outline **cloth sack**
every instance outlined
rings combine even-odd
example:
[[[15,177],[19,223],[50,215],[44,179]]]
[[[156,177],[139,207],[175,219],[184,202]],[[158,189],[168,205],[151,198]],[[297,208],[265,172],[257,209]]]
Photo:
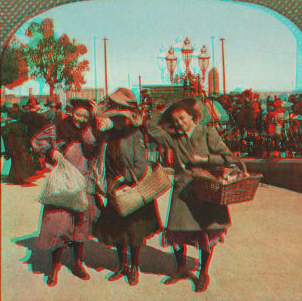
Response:
[[[52,170],[46,177],[45,181],[44,186],[40,193],[36,198],[36,200],[43,204],[51,205],[69,210],[80,211],[78,212],[85,211],[88,207],[88,201],[84,190],[85,186],[85,178],[78,169],[64,158],[60,158],[55,166]]]

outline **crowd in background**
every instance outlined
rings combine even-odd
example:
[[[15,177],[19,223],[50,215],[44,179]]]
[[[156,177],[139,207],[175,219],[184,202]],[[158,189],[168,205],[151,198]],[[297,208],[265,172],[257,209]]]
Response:
[[[229,116],[229,122],[226,128],[224,139],[230,146],[232,150],[246,153],[250,156],[263,157],[275,155],[279,156],[281,152],[284,157],[301,157],[302,119],[302,94],[292,94],[288,96],[284,94],[279,97],[267,95],[265,99],[260,99],[260,95],[249,90],[247,90],[242,93],[235,95],[236,94],[221,95],[215,99],[223,106]]]
[[[302,94],[281,95],[280,97],[267,95],[263,100],[259,94],[246,90],[241,93],[221,95],[211,95],[202,100],[218,101],[230,117],[228,122],[213,119],[212,122],[224,140],[233,151],[242,156],[249,156],[261,158],[273,156],[282,157],[301,157],[302,141]],[[21,185],[27,177],[34,175],[36,171],[44,167],[43,163],[31,149],[30,140],[37,131],[51,123],[55,124],[66,117],[71,115],[71,108],[69,104],[63,108],[60,102],[55,103],[48,101],[44,103],[37,103],[36,97],[29,97],[25,104],[5,104],[1,108],[1,156],[7,159],[11,158],[11,167],[7,181]],[[157,145],[151,145],[149,157],[152,162],[158,160],[167,167],[172,165],[173,159],[169,150]]]
[[[61,103],[54,104],[50,102],[38,104],[36,97],[30,97],[25,105],[21,105],[16,103],[11,105],[6,104],[1,107],[1,155],[6,159],[11,159],[11,165],[7,181],[16,184],[23,184],[25,179],[34,175],[36,171],[44,167],[40,159],[32,150],[30,143],[30,141],[34,134],[42,128],[51,123],[56,123],[70,114],[70,108],[68,107],[63,112]]]

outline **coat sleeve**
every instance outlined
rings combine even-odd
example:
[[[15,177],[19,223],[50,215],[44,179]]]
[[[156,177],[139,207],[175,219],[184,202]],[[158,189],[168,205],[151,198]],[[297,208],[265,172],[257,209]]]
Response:
[[[147,123],[146,128],[147,133],[160,144],[163,145],[168,148],[175,149],[175,144],[172,138],[165,130],[158,126],[153,126]]]
[[[140,131],[137,131],[137,132],[134,137],[134,151],[133,156],[134,154],[133,161],[133,171],[137,178],[139,179],[144,173],[146,169],[147,165],[147,152],[143,142],[143,137]]]
[[[83,133],[82,138],[82,150],[84,155],[88,160],[88,173],[87,178],[88,178],[86,191],[91,192],[95,192],[95,188],[97,188],[97,191],[104,195],[105,195],[107,188],[106,189],[105,170],[105,156],[107,144],[107,140],[110,132],[98,133],[92,125],[87,127]]]
[[[213,167],[218,166],[222,166],[235,162],[232,153],[223,141],[222,139],[214,128],[208,126],[207,131],[207,142],[210,153],[209,158],[209,166]]]
[[[31,141],[31,145],[33,149],[38,155],[42,157],[46,156],[48,160],[49,159],[52,151],[54,149],[56,133],[55,135],[55,127],[52,123],[51,125],[47,126],[39,131],[32,137]]]

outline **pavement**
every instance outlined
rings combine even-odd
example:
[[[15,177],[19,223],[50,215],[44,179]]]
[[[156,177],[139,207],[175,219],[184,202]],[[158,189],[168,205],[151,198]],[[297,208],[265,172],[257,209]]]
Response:
[[[210,281],[207,290],[201,293],[195,293],[191,282],[186,279],[171,285],[163,285],[163,279],[173,272],[174,262],[170,247],[160,247],[160,236],[156,235],[148,240],[141,250],[139,284],[130,287],[123,278],[109,283],[105,278],[115,267],[115,259],[114,250],[92,240],[85,244],[84,261],[91,279],[87,281],[80,280],[70,272],[71,263],[69,249],[63,250],[62,265],[58,274],[58,284],[52,288],[46,285],[46,274],[49,264],[49,254],[36,251],[34,242],[39,230],[41,206],[35,199],[44,182],[43,174],[41,177],[33,179],[31,184],[21,186],[1,183],[1,301],[45,301],[52,300],[61,301],[70,300],[103,301],[166,300],[243,301],[302,301],[302,218],[302,194],[268,185],[260,186],[253,201],[229,206],[233,224],[229,229],[225,241],[215,247],[209,270]],[[187,266],[194,273],[196,273],[198,253],[195,248],[189,247],[187,251]],[[170,190],[157,201],[161,219],[165,221],[169,200]]]

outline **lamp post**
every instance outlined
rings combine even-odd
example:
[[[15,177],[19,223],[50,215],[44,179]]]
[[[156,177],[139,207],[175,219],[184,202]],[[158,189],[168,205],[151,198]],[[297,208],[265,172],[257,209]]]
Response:
[[[225,39],[223,38],[220,39],[220,40],[222,44],[222,56],[223,72],[223,87],[224,95],[226,94],[226,90],[225,75],[225,62],[224,47],[224,43]]]
[[[164,59],[166,60],[167,68],[170,74],[170,79],[172,85],[174,81],[174,79],[173,74],[175,69],[177,65],[177,58],[173,50],[172,45],[169,51],[168,52],[168,56]]]
[[[198,56],[199,66],[200,71],[201,69],[202,75],[202,83],[206,82],[205,81],[205,75],[207,70],[209,66],[209,63],[210,57],[208,53],[205,45],[203,45],[203,47],[201,49],[201,53],[199,57]]]
[[[169,81],[172,84],[180,84],[181,80],[183,80],[185,84],[188,80],[191,85],[197,85],[197,92],[199,92],[199,85],[204,86],[206,73],[209,65],[210,55],[209,57],[205,44],[198,52],[198,47],[195,43],[193,48],[189,39],[187,37],[181,45],[181,39],[177,38],[174,45],[169,48],[168,53],[162,44],[162,46],[159,53],[157,57],[158,68],[160,69],[161,73],[161,78],[163,82]],[[186,70],[182,70],[181,65],[181,61],[183,61]],[[169,76],[165,76],[165,71],[168,71]],[[165,67],[164,60],[167,62]],[[190,70],[192,66],[193,71]],[[201,76],[200,76],[199,72],[201,72]]]
[[[190,73],[190,63],[192,59],[193,48],[191,44],[190,45],[190,41],[187,37],[184,42],[184,46],[181,52],[182,52],[182,57],[186,67],[186,71],[185,69],[186,74]]]
[[[107,73],[107,62],[106,47],[106,41],[109,39],[105,38],[103,39],[104,41],[104,58],[105,74],[105,94],[107,98],[108,95],[108,88]]]
[[[166,67],[165,66],[165,62],[164,62],[166,55],[166,50],[164,46],[165,45],[162,45],[160,51],[160,52],[157,57],[158,68],[160,69],[161,73],[161,79],[164,83],[165,78],[164,73]]]
[[[95,102],[97,102],[97,70],[96,55],[96,39],[99,37],[94,36],[94,63],[95,79]]]

